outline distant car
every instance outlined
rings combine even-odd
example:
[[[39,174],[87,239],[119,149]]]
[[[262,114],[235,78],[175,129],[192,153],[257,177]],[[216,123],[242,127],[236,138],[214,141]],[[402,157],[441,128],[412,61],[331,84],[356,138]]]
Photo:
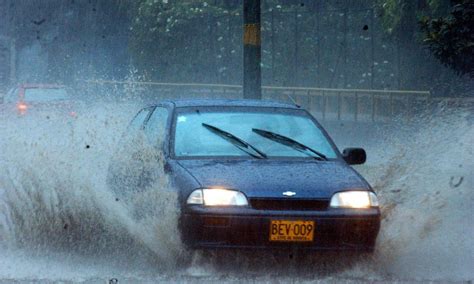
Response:
[[[42,114],[49,118],[51,114],[64,114],[70,117],[76,117],[77,115],[75,108],[76,103],[73,103],[74,100],[69,89],[65,85],[47,84],[22,84],[17,87],[11,89],[5,96],[3,100],[3,110],[8,113],[15,113],[19,116],[24,116],[31,113]]]
[[[122,150],[142,146],[134,145],[134,137],[142,135],[150,146],[163,153],[162,164],[156,159],[155,169],[166,173],[179,196],[180,215],[179,228],[182,240],[187,247],[199,249],[212,248],[300,248],[304,250],[350,250],[370,252],[374,249],[380,226],[381,215],[376,194],[364,178],[348,165],[365,163],[366,152],[359,148],[349,148],[340,153],[322,126],[306,111],[297,106],[275,102],[243,100],[188,100],[184,101],[166,101],[140,110],[129,126],[122,144],[110,164],[107,183],[118,199],[131,199],[150,185],[150,174],[143,165],[144,161],[132,155],[130,161],[123,161]]]

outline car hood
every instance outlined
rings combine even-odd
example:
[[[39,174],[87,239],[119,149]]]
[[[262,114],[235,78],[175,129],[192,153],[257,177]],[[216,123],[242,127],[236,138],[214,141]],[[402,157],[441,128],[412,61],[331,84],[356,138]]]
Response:
[[[284,197],[283,192],[292,191],[296,193],[293,198],[329,199],[334,192],[350,189],[370,189],[368,183],[350,167],[339,161],[327,161],[323,162],[311,160],[307,161],[255,160],[234,160],[230,161],[202,160],[180,160],[179,164],[191,174],[203,188],[208,187],[220,187],[239,190],[243,192],[250,198],[275,198]]]

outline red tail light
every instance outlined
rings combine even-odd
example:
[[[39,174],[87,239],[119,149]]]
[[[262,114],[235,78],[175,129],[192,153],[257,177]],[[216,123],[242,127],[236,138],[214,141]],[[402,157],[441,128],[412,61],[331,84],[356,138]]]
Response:
[[[28,107],[25,103],[21,102],[17,104],[17,109],[20,115],[24,115],[26,112],[28,108]]]

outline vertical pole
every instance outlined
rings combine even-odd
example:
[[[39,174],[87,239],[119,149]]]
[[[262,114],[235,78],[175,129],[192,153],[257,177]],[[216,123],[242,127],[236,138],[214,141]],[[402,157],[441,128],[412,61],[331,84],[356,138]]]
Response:
[[[262,99],[261,90],[261,47],[260,24],[261,11],[260,6],[260,0],[244,0],[244,23],[243,30],[244,58],[243,91],[243,95],[244,99]]]

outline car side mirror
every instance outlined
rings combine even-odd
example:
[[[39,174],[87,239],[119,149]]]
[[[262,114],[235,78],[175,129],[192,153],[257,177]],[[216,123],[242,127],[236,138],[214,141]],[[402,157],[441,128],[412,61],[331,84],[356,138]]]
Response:
[[[366,159],[366,153],[364,149],[362,148],[347,148],[343,150],[342,155],[344,159],[348,164],[352,165],[356,165],[365,163]]]

